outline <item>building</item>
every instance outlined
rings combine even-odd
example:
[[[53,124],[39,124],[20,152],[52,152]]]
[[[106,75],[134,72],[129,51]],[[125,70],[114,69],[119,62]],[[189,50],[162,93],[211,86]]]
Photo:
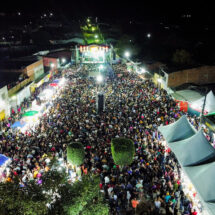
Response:
[[[13,59],[12,59],[5,61],[0,64],[1,87],[5,87],[3,89],[7,88],[7,93],[8,97],[3,96],[7,99],[0,99],[2,100],[6,103],[7,101],[7,109],[3,108],[2,108],[4,111],[6,116],[10,115],[10,112],[11,108],[15,108],[15,109],[22,103],[24,99],[30,97],[31,95],[31,88],[35,86],[34,82],[37,82],[44,77],[44,71],[43,62],[42,58],[39,58],[35,56],[29,56],[21,58]],[[6,91],[5,92],[4,90],[5,94],[6,96]]]
[[[9,116],[10,114],[9,102],[8,97],[8,91],[7,86],[3,86],[5,87],[0,88],[0,121],[4,119],[4,118]]]
[[[13,59],[10,59],[0,63],[0,72],[5,73],[19,73],[25,76],[34,80],[40,77],[44,72],[43,61],[41,57],[33,56],[27,56],[25,57]]]
[[[164,84],[169,88],[175,88],[180,86],[184,84],[197,84],[195,85],[215,84],[215,66],[209,66],[205,65],[205,66],[194,67],[185,69],[170,69],[172,68],[163,69],[161,68],[157,74],[157,78],[158,76],[160,79],[164,86]]]

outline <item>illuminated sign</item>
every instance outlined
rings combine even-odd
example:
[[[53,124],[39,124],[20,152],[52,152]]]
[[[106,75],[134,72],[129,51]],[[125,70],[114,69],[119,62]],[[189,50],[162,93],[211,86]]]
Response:
[[[102,46],[92,45],[90,46],[80,46],[80,52],[102,52],[100,51],[108,52],[109,48],[108,46]]]

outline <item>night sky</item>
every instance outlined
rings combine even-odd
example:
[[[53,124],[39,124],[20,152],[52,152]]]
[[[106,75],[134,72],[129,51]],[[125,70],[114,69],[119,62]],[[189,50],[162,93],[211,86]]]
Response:
[[[75,17],[98,16],[100,19],[101,17],[108,18],[133,18],[142,20],[147,19],[158,19],[165,16],[170,19],[174,19],[185,13],[190,14],[196,19],[200,21],[208,21],[212,22],[215,20],[214,13],[215,8],[212,3],[209,4],[205,1],[197,2],[199,1],[173,1],[153,1],[135,0],[123,1],[111,0],[107,1],[97,0],[76,0],[78,1],[70,0],[24,0],[18,1],[8,0],[1,3],[0,12],[12,12],[21,11],[30,14],[35,14],[48,11],[52,11],[59,14],[63,13],[68,14]]]

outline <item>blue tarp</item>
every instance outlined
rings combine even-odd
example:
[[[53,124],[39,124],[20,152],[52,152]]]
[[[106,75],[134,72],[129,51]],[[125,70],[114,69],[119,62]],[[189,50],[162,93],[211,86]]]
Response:
[[[59,79],[55,79],[52,83],[59,83]]]
[[[21,128],[25,126],[26,124],[27,123],[23,122],[18,121],[14,123],[11,127],[12,128],[16,128],[20,127]]]
[[[0,154],[0,166],[4,165],[4,164],[9,158],[2,154]]]

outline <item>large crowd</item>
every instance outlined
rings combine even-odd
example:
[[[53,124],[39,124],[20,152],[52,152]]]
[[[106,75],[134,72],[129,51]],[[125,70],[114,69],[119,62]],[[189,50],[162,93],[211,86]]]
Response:
[[[181,169],[176,159],[169,149],[163,144],[164,140],[157,128],[160,124],[167,125],[178,119],[184,113],[179,110],[174,100],[163,90],[156,86],[152,81],[139,78],[136,74],[128,73],[124,65],[113,66],[115,73],[114,79],[105,78],[102,88],[105,94],[105,110],[97,115],[96,106],[97,84],[94,79],[84,78],[81,73],[85,71],[87,67],[79,71],[75,68],[66,71],[65,76],[67,83],[65,87],[60,90],[60,96],[51,102],[52,107],[41,118],[36,130],[31,130],[27,133],[15,132],[8,126],[8,121],[4,120],[0,143],[0,153],[12,158],[12,162],[0,177],[12,182],[17,175],[20,180],[20,186],[27,186],[28,180],[35,180],[41,184],[44,172],[49,171],[49,161],[53,158],[63,158],[66,162],[66,150],[68,142],[75,141],[83,143],[86,154],[84,163],[82,167],[84,174],[94,173],[100,175],[100,188],[109,204],[112,215],[134,214],[134,209],[136,205],[143,210],[142,214],[155,214],[193,215],[197,214],[191,199],[187,197],[183,191],[181,183]],[[116,137],[125,137],[134,140],[136,150],[134,160],[130,166],[120,167],[114,163],[111,153],[111,139]],[[198,119],[194,117],[191,122],[197,129],[199,125]]]

